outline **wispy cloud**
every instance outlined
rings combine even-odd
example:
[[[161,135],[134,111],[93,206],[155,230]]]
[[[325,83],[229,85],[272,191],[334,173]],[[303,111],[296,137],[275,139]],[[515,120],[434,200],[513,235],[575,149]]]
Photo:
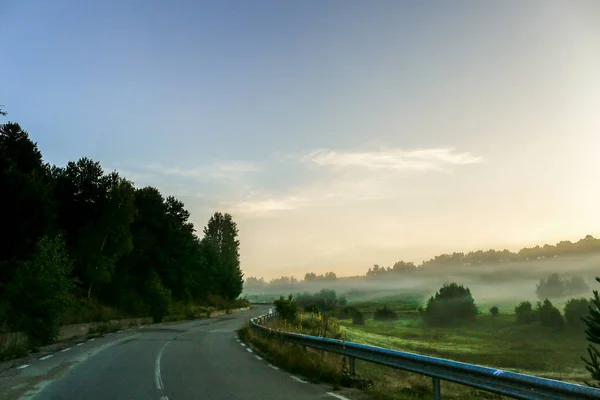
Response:
[[[377,151],[342,151],[319,149],[300,156],[277,157],[279,162],[295,161],[301,165],[314,165],[327,168],[328,172],[319,171],[298,185],[286,185],[277,193],[272,192],[260,194],[260,190],[238,202],[230,204],[239,213],[248,215],[261,216],[271,213],[295,210],[315,206],[323,206],[344,205],[350,203],[375,201],[396,198],[406,194],[406,175],[397,172],[447,172],[451,167],[478,163],[483,161],[482,157],[475,156],[467,152],[457,152],[451,148],[440,148],[409,150],[394,148],[383,148]]]
[[[377,151],[340,151],[321,149],[313,151],[301,158],[301,162],[315,164],[320,166],[338,168],[356,167],[371,170],[418,171],[443,171],[447,166],[472,164],[481,162],[483,158],[475,156],[468,152],[460,153],[451,148],[440,148],[409,150],[391,148]]]
[[[305,198],[292,196],[284,196],[282,197],[270,197],[253,200],[251,199],[245,200],[236,204],[231,204],[233,212],[242,214],[259,215],[263,215],[270,212],[295,210],[305,206],[311,201]]]
[[[231,161],[229,162],[222,162],[206,165],[202,165],[190,168],[170,167],[157,164],[147,164],[142,167],[143,170],[160,174],[174,176],[189,179],[205,180],[210,179],[236,180],[241,178],[246,174],[259,171],[262,169],[259,165],[253,163],[242,161]]]

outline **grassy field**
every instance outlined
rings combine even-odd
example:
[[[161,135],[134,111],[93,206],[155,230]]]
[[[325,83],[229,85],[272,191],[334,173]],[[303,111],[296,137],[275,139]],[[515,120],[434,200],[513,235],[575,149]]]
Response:
[[[474,322],[451,328],[430,328],[425,325],[418,314],[417,309],[421,303],[418,297],[406,297],[354,304],[367,315],[365,326],[355,326],[348,320],[340,321],[341,328],[348,340],[362,343],[476,364],[578,383],[583,383],[589,376],[581,359],[586,353],[587,344],[583,331],[566,328],[561,330],[543,327],[537,324],[523,325],[516,324],[513,304],[499,304],[500,315],[492,317],[485,306]],[[398,320],[389,322],[373,321],[372,314],[383,303],[398,313]]]

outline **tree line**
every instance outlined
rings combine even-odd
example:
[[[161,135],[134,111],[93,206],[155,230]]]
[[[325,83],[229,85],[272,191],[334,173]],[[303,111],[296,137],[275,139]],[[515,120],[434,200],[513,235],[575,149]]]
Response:
[[[244,276],[240,268],[238,228],[231,215],[217,212],[210,219],[199,237],[184,204],[173,196],[165,196],[155,187],[135,187],[134,183],[115,171],[106,172],[98,162],[85,157],[61,167],[45,162],[37,145],[17,122],[0,125],[0,191],[3,197],[0,237],[0,324],[1,328],[27,332],[37,342],[47,342],[57,335],[60,318],[78,301],[93,300],[136,316],[151,316],[160,321],[167,311],[170,302],[213,304],[231,302],[241,294]]]
[[[366,277],[378,277],[404,274],[436,267],[453,267],[474,266],[484,264],[500,264],[579,255],[595,254],[600,253],[600,240],[588,235],[576,242],[562,241],[554,245],[536,246],[522,249],[516,252],[512,252],[508,250],[479,250],[466,253],[460,252],[438,255],[417,265],[411,262],[398,261],[391,267],[384,267],[376,264],[366,272]]]
[[[383,278],[397,276],[403,276],[407,274],[439,267],[461,267],[485,264],[502,264],[569,256],[595,254],[600,253],[600,240],[588,235],[576,242],[562,241],[554,245],[536,246],[522,249],[516,252],[512,252],[508,250],[479,250],[466,253],[460,252],[455,252],[451,254],[442,254],[425,261],[418,265],[412,262],[399,261],[387,267],[376,264],[371,268],[369,268],[364,276],[368,278]],[[293,289],[300,284],[319,282],[334,282],[339,279],[333,271],[320,275],[310,272],[305,274],[304,279],[299,280],[293,276],[284,276],[266,281],[262,278],[248,277],[245,283],[247,288],[254,289],[274,288],[283,289]],[[579,285],[580,282],[573,282],[573,287]]]

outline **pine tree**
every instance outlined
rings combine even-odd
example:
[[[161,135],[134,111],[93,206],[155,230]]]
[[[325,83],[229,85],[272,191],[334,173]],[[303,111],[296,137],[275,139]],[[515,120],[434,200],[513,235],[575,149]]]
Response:
[[[587,328],[585,331],[588,341],[591,342],[588,347],[589,360],[584,358],[583,359],[586,365],[586,369],[590,372],[592,379],[597,382],[586,382],[586,384],[593,387],[600,388],[598,384],[600,381],[600,362],[599,364],[600,351],[593,344],[600,344],[600,297],[598,291],[593,290],[594,297],[591,301],[591,305],[589,309],[589,315],[583,318],[585,324]],[[600,277],[596,277],[596,281],[600,282]]]

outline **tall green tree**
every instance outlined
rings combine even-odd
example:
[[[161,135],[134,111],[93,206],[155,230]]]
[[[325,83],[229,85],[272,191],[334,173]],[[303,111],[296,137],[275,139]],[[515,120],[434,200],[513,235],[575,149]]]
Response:
[[[38,240],[54,226],[55,212],[49,185],[50,181],[49,168],[43,161],[41,153],[36,144],[29,137],[28,133],[22,129],[20,125],[15,123],[0,124],[0,191],[3,205],[0,209],[0,219],[3,227],[0,231],[0,295],[3,291],[3,288],[12,278],[18,264],[31,256],[36,250]]]
[[[236,224],[230,214],[223,214],[216,212],[210,219],[207,225],[204,229],[204,240],[206,240],[206,245],[212,247],[216,255],[217,260],[216,264],[217,268],[216,273],[216,285],[220,294],[227,300],[232,300],[238,297],[241,293],[243,289],[243,274],[240,268],[239,251],[238,229]]]

